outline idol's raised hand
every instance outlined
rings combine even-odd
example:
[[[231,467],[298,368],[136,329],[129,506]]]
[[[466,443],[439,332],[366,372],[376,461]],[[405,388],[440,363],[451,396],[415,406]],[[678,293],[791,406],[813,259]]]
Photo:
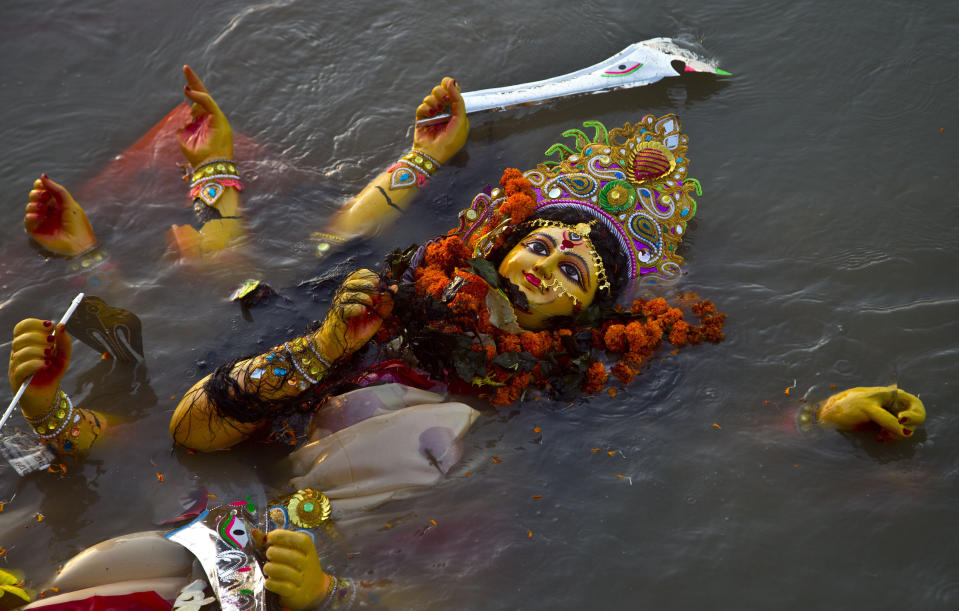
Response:
[[[83,210],[66,189],[43,174],[34,183],[25,209],[24,226],[27,233],[38,243],[46,249],[56,254],[72,256],[82,253],[96,246],[97,241],[91,226]]]
[[[352,354],[365,345],[379,329],[384,319],[392,310],[393,303],[391,290],[383,287],[379,276],[370,270],[364,269],[352,273],[345,280],[337,292],[330,310],[317,334],[317,343],[322,346],[325,354],[333,359]]]
[[[266,554],[268,561],[262,568],[266,577],[265,588],[279,595],[283,607],[296,611],[310,607],[324,601],[331,578],[323,573],[312,538],[305,533],[286,530],[274,530],[268,534]]]
[[[17,390],[28,377],[34,377],[20,402],[26,415],[33,416],[43,412],[52,404],[61,380],[66,372],[70,362],[72,349],[71,340],[63,325],[56,326],[52,321],[29,318],[21,321],[15,326],[8,369],[9,382],[13,391]]]
[[[447,123],[415,128],[413,147],[433,157],[443,164],[464,146],[469,132],[469,124],[459,86],[455,80],[446,76],[440,85],[436,86],[416,110],[416,121],[442,113],[447,107],[452,117]]]
[[[177,136],[181,150],[188,161],[195,168],[206,161],[217,159],[233,159],[234,153],[232,131],[227,118],[210,95],[200,79],[189,66],[184,66],[183,70],[187,83],[184,89],[184,95],[193,102],[190,121],[177,131]]]
[[[876,424],[895,438],[908,438],[913,434],[915,427],[923,423],[926,415],[922,401],[916,396],[902,390],[893,385],[886,387],[858,387],[839,392],[823,402],[818,411],[818,419],[825,425],[844,430],[852,430],[864,428]]]

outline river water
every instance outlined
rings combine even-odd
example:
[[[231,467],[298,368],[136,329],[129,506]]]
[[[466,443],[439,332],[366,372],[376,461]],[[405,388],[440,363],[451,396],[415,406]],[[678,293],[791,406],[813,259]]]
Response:
[[[5,0],[0,8],[0,192],[3,204],[0,321],[7,353],[12,326],[24,316],[55,318],[76,292],[62,259],[46,259],[25,238],[20,222],[31,181],[43,171],[75,192],[120,271],[101,296],[141,315],[148,372],[111,368],[79,343],[65,388],[75,400],[125,419],[86,462],[61,475],[1,472],[0,566],[23,568],[35,585],[71,555],[94,542],[171,517],[178,491],[199,482],[224,501],[276,490],[268,470],[285,449],[246,447],[206,457],[172,449],[166,426],[177,399],[194,380],[231,355],[261,349],[322,314],[337,272],[376,263],[386,251],[445,231],[458,209],[506,166],[533,167],[562,131],[593,119],[612,127],[651,114],[677,112],[690,139],[691,172],[705,187],[687,247],[688,274],[677,288],[711,299],[728,315],[726,342],[661,355],[626,391],[570,406],[537,403],[486,415],[469,435],[464,465],[436,489],[373,511],[347,533],[350,573],[388,584],[415,608],[514,609],[597,608],[666,609],[955,609],[959,603],[956,520],[959,422],[953,399],[959,338],[959,230],[950,176],[956,169],[959,9],[955,3],[877,0],[611,2],[472,1],[452,3],[158,2]],[[409,146],[411,112],[435,82],[448,73],[470,90],[535,80],[589,66],[634,42],[657,36],[683,37],[703,44],[733,77],[687,75],[642,88],[474,118],[469,144],[406,217],[388,232],[321,266],[310,257],[307,233]],[[188,220],[174,156],[98,183],[97,174],[180,101],[183,63],[194,66],[249,146],[240,147],[255,255],[238,269],[197,272],[163,257],[165,227]],[[929,414],[925,425],[908,443],[881,443],[868,434],[798,435],[791,420],[801,399],[820,400],[837,388],[895,383],[922,397]],[[287,292],[294,304],[244,316],[225,296],[244,277],[261,277]]]

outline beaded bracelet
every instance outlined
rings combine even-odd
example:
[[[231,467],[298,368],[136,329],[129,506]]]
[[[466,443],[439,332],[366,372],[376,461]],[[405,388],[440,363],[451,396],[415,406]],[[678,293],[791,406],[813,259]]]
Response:
[[[74,408],[72,402],[67,394],[60,389],[58,392],[59,399],[55,408],[56,412],[50,412],[55,416],[39,426],[34,426],[34,431],[40,438],[45,440],[54,438],[61,434],[70,422],[74,414]]]
[[[191,187],[209,180],[219,178],[240,178],[238,169],[235,163],[232,159],[215,159],[202,164],[192,171],[191,176]]]
[[[40,425],[52,416],[61,400],[60,393],[61,389],[58,387],[50,407],[43,415],[37,418],[33,418],[27,417],[24,413],[23,418],[33,427]]]

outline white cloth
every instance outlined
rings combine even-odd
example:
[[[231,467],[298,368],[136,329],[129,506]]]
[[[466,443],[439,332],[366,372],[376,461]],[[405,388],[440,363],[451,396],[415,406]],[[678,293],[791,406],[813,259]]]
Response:
[[[289,481],[294,489],[313,488],[321,491],[329,498],[336,513],[365,509],[381,504],[409,489],[435,485],[458,461],[462,454],[461,440],[480,413],[462,402],[442,402],[441,395],[395,384],[364,388],[330,399],[314,417],[310,442],[290,455],[292,471],[296,475]]]

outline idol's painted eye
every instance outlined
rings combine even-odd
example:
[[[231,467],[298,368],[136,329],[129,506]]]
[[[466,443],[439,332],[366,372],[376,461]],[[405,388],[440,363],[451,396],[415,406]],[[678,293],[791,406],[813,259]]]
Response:
[[[558,266],[561,272],[581,288],[584,288],[583,283],[583,276],[577,266],[571,263],[562,263]]]
[[[549,253],[549,247],[543,240],[533,239],[524,243],[524,245],[530,252],[539,256],[547,256]]]

